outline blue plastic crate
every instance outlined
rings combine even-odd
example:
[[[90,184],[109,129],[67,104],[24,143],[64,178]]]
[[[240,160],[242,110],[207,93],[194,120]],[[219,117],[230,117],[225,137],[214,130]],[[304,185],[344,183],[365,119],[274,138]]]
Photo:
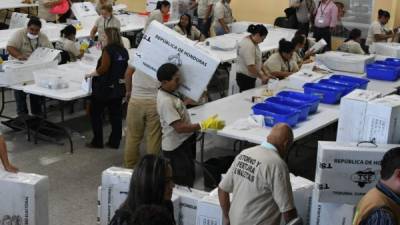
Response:
[[[281,105],[294,108],[300,110],[301,112],[299,119],[299,121],[303,121],[307,119],[308,116],[310,111],[311,105],[310,103],[301,102],[294,100],[293,99],[280,96],[275,96],[277,97],[271,97],[267,99],[266,98],[266,102],[270,102]]]
[[[303,86],[304,90],[304,93],[309,94],[310,94],[322,97],[322,98],[321,102],[327,104],[335,104],[339,102],[341,97],[342,97],[344,92],[345,92],[345,88],[343,88],[336,86],[317,83],[307,83]]]
[[[319,83],[329,85],[334,85],[340,87],[345,88],[345,91],[343,95],[346,95],[356,89],[359,85],[354,83],[350,84],[346,83],[342,83],[342,82],[329,79],[322,79],[324,80],[320,80]]]
[[[298,92],[290,91],[282,91],[278,93],[277,96],[280,96],[292,99],[299,102],[311,104],[310,111],[309,113],[312,114],[317,112],[319,104],[322,98],[318,96],[306,94]]]
[[[396,67],[379,64],[370,64],[366,66],[367,77],[371,79],[381,80],[392,81],[396,81],[399,77],[400,69]]]
[[[270,126],[271,127],[279,123],[285,123],[292,127],[296,126],[297,122],[298,123],[301,111],[291,107],[287,107],[269,102],[267,103],[259,103],[253,106],[252,109],[254,114],[256,115],[260,115],[264,116],[264,121],[266,126]]]
[[[397,63],[400,65],[400,59],[398,58],[386,58],[385,61]]]
[[[354,83],[359,84],[359,89],[363,89],[366,90],[368,85],[369,81],[368,79],[359,78],[350,76],[342,75],[333,75],[328,79],[335,80],[345,83]]]
[[[400,62],[394,61],[388,61],[384,60],[386,61],[377,60],[376,62],[375,60],[375,64],[377,64],[389,66],[396,67],[400,67]]]

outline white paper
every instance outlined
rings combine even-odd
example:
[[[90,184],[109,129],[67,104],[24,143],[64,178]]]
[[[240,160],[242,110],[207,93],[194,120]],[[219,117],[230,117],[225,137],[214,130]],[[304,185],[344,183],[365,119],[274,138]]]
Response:
[[[91,94],[92,90],[92,79],[90,78],[86,79],[85,78],[82,82],[81,89],[82,87],[82,91],[83,89],[86,93]]]
[[[79,3],[73,3],[71,7],[71,9],[77,19],[82,22],[82,20],[86,17],[91,17],[98,16],[98,12],[97,14],[94,4],[90,2],[83,2]]]
[[[207,86],[215,71],[220,62],[220,60],[196,47],[193,42],[183,37],[172,30],[161,24],[156,21],[153,21],[147,30],[132,60],[135,67],[155,79],[157,79],[156,73],[159,67],[167,62],[177,64],[182,75],[182,83],[178,91],[184,95],[196,101],[199,100]]]
[[[320,41],[319,41],[312,46],[309,50],[310,52],[313,51],[315,53],[320,52],[327,44],[327,43],[324,39],[320,39]]]

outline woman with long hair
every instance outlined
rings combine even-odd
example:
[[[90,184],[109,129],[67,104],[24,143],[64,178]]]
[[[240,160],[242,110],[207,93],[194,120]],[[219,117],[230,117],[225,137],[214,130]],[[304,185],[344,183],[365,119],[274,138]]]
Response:
[[[173,220],[173,207],[171,199],[174,185],[173,179],[172,169],[168,160],[159,156],[148,154],[141,159],[134,170],[130,183],[129,193],[126,199],[119,209],[115,213],[115,215],[109,225],[121,225],[130,224],[133,219],[133,216],[139,208],[145,205],[154,205],[163,207],[168,210],[171,220]]]
[[[204,41],[204,37],[201,33],[192,23],[192,19],[190,15],[188,14],[184,14],[182,15],[181,15],[179,23],[174,27],[174,30],[182,35],[183,35],[190,39],[190,40],[199,41]]]
[[[119,29],[115,28],[105,28],[105,38],[104,40],[105,46],[102,51],[102,55],[98,61],[97,68],[95,71],[87,75],[86,78],[93,77],[92,84],[91,107],[90,113],[92,128],[94,136],[91,142],[87,144],[87,147],[94,148],[103,148],[103,117],[104,109],[107,108],[109,113],[111,126],[111,132],[106,146],[110,148],[118,149],[122,135],[122,100],[125,95],[124,75],[128,65],[129,55],[126,49],[123,45],[120,34]]]

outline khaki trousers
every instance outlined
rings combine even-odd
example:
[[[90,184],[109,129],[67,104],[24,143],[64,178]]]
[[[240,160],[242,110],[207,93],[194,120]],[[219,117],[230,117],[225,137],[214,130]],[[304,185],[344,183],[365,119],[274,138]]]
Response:
[[[131,98],[128,106],[126,123],[127,127],[126,136],[125,150],[124,155],[124,167],[133,169],[140,159],[140,145],[144,137],[146,137],[146,150],[145,148],[147,154],[154,154],[158,155],[161,150],[161,135],[162,137],[161,129],[160,120],[159,116],[157,112],[156,100],[150,99],[137,99]]]

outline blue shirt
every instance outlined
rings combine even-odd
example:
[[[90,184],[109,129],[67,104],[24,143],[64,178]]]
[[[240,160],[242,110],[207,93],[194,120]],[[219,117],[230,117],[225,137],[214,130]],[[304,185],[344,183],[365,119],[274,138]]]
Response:
[[[368,217],[361,222],[361,225],[398,225],[393,214],[389,209],[383,208],[378,208],[373,211]],[[376,188],[399,205],[400,205],[400,196],[395,193],[387,187],[387,186],[380,182],[379,181],[376,187]]]

